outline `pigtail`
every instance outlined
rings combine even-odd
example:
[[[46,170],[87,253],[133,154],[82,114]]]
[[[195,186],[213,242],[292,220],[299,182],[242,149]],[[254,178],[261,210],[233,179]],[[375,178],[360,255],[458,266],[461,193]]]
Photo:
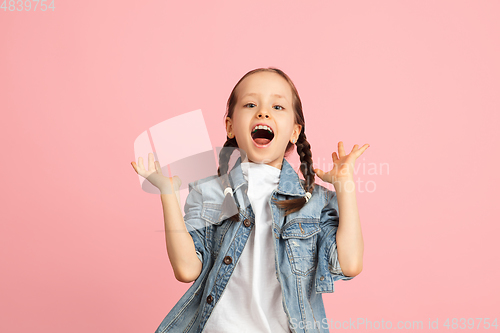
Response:
[[[314,189],[315,185],[315,173],[313,169],[313,165],[311,147],[309,142],[307,141],[304,129],[304,126],[297,140],[297,151],[300,157],[301,164],[300,166],[300,170],[304,177],[305,181],[305,188],[306,192],[312,193]]]
[[[300,158],[300,171],[304,177],[305,183],[306,197],[303,197],[295,199],[280,201],[274,201],[277,206],[286,210],[284,216],[290,215],[289,214],[299,210],[307,203],[314,189],[315,185],[315,173],[313,169],[313,165],[311,147],[309,143],[306,138],[305,131],[305,126],[303,126],[301,132],[299,136],[296,144],[297,148],[297,152]]]
[[[218,175],[222,183],[222,187],[224,190],[224,194],[225,198],[222,204],[221,211],[227,216],[228,214],[231,221],[239,221],[239,209],[236,205],[235,201],[233,197],[233,192],[231,184],[228,177],[229,161],[232,154],[235,149],[238,148],[237,143],[235,138],[230,139],[228,138],[224,145],[219,154],[219,162]]]

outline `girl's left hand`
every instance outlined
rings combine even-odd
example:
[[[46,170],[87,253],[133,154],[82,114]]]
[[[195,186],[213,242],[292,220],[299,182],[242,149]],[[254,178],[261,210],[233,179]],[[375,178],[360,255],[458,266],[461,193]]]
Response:
[[[358,145],[356,143],[350,153],[346,155],[344,149],[343,143],[341,140],[338,144],[339,157],[334,150],[332,154],[332,158],[334,163],[332,170],[326,173],[320,169],[313,169],[318,177],[324,181],[331,183],[335,185],[337,182],[341,182],[345,180],[353,180],[354,172],[354,164],[356,160],[369,146],[369,144],[365,144],[365,145],[358,149]]]

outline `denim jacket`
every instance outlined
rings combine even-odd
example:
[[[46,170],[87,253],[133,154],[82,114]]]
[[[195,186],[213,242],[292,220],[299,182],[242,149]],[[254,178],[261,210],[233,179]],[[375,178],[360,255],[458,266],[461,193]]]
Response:
[[[277,207],[270,198],[269,203],[271,207],[276,275],[282,290],[283,308],[288,317],[291,332],[328,332],[332,322],[327,319],[321,294],[334,292],[334,281],[354,278],[343,274],[338,262],[336,236],[339,221],[338,208],[336,193],[316,183],[311,198],[301,209],[284,217],[284,210]],[[194,333],[203,331],[205,324],[222,295],[247,241],[255,222],[255,217],[247,195],[248,186],[241,169],[241,157],[239,157],[229,174],[234,199],[240,210],[238,222],[232,221],[221,210],[224,195],[220,177],[212,176],[190,183],[188,196],[186,200],[184,221],[193,240],[196,251],[202,260],[202,270],[199,276],[163,320],[155,333],[176,332]],[[287,200],[305,196],[304,182],[284,158],[278,186],[270,197],[279,200]]]

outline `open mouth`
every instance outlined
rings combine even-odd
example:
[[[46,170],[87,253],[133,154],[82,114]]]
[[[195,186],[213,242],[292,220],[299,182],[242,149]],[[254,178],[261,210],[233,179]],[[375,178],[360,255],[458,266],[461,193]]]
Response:
[[[252,131],[251,135],[254,142],[259,146],[266,146],[273,140],[274,136],[273,130],[268,126],[264,125],[256,125]]]

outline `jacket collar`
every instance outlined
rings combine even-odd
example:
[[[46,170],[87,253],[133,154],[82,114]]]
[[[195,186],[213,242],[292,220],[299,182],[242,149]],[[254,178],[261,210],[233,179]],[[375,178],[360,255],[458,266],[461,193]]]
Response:
[[[293,168],[284,157],[283,160],[280,176],[279,183],[276,191],[284,195],[293,196],[305,196],[306,193],[297,174]],[[246,183],[241,168],[241,155],[237,160],[234,166],[229,174],[230,181],[234,192],[241,186]]]

